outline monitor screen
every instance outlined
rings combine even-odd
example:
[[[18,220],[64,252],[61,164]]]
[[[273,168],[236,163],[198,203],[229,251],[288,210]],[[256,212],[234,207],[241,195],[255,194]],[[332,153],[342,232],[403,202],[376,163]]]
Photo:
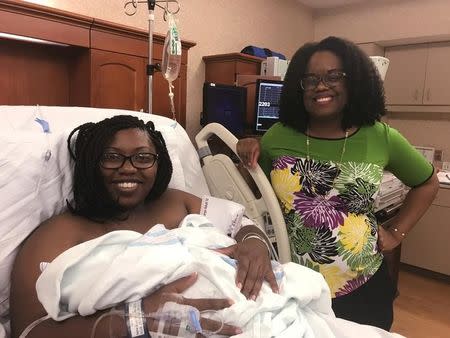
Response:
[[[201,124],[205,125],[211,122],[219,123],[223,125],[237,137],[243,136],[244,131],[244,118],[246,106],[246,100],[247,90],[245,87],[241,87],[211,83],[205,83],[203,89],[203,114]]]
[[[256,84],[255,123],[255,134],[262,134],[269,129],[272,125],[278,121],[279,117],[279,102],[283,84],[283,81],[279,80],[268,80],[258,79]]]

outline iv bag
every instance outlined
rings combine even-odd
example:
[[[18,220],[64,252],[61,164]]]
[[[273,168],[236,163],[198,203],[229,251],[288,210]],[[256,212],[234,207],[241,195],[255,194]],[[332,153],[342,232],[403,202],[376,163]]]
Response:
[[[164,44],[162,60],[161,69],[163,75],[166,80],[170,83],[176,80],[178,76],[181,66],[181,57],[182,49],[181,42],[175,20],[174,16],[168,12],[167,19],[169,24],[169,28],[166,36]]]

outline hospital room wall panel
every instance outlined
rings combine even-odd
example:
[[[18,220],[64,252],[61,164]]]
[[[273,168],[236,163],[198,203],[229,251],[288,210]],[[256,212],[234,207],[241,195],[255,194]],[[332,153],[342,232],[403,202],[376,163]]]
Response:
[[[94,107],[124,109],[131,109],[137,111],[146,109],[145,91],[143,90],[146,86],[146,77],[144,64],[144,60],[140,57],[135,57],[118,53],[102,51],[93,49],[91,52],[91,69],[92,73],[91,78],[91,105]]]
[[[27,5],[27,10],[25,13],[20,2],[4,0],[0,2],[0,32],[25,36],[45,40],[77,46],[89,47],[89,28],[92,23],[92,18],[80,15],[76,15],[69,12],[56,9],[51,12],[43,12],[41,7],[31,4]]]
[[[69,105],[70,79],[70,65],[67,59],[66,50],[60,47],[22,43],[19,43],[0,39],[0,104],[16,105],[21,104],[26,105],[30,104],[51,105]],[[49,90],[48,83],[52,84],[51,90]]]
[[[0,18],[14,15],[15,21],[0,22],[0,33],[8,32],[17,36],[0,38],[0,104],[21,105],[34,105],[85,106],[89,107],[127,109],[148,111],[148,77],[146,72],[148,61],[148,33],[143,30],[83,16],[77,21],[78,15],[50,8],[17,1],[7,0],[0,3]],[[183,52],[181,72],[174,82],[175,108],[178,123],[185,127],[186,116],[187,74],[188,49],[196,45],[193,41],[181,40]],[[172,117],[168,96],[168,84],[161,73],[156,73],[153,79],[153,94],[155,98],[152,113]],[[153,64],[162,63],[163,35],[155,34],[153,38]],[[22,41],[23,37],[40,38],[40,41]],[[74,29],[79,29],[80,39],[74,39]],[[64,38],[67,26],[73,27],[67,34],[67,42]],[[42,23],[42,27],[36,28],[36,22]],[[85,40],[86,28],[89,34]]]
[[[70,60],[70,93],[69,106],[89,107],[91,102],[91,84],[90,77],[91,79],[90,68],[91,61],[90,54],[90,50],[85,48],[76,48],[73,53],[74,53],[73,57]]]
[[[112,33],[104,31],[98,30],[94,26],[91,32],[91,47],[97,49],[110,51],[143,57],[146,57],[148,52],[148,38],[144,36],[122,36]]]
[[[132,27],[119,24],[98,19],[95,18],[91,29],[91,42],[90,46],[93,48],[139,56],[147,58],[148,56],[148,36],[147,32],[141,29],[136,29]],[[159,34],[155,34],[153,37],[153,46],[152,53],[153,59],[161,60],[162,56],[165,37]],[[182,40],[182,48],[186,49],[194,46],[196,44],[186,40]],[[183,64],[187,64],[188,57],[188,53],[182,53],[181,62]]]
[[[263,0],[244,1],[240,0],[214,1],[208,0],[180,0],[181,8],[177,16],[181,37],[183,39],[194,41],[198,44],[189,51],[189,60],[188,71],[186,75],[186,125],[188,134],[192,137],[200,130],[200,113],[202,109],[202,89],[205,78],[205,67],[202,58],[207,55],[234,53],[241,51],[247,45],[266,47],[290,57],[304,43],[313,39],[313,12],[296,0],[271,1]],[[27,0],[37,3],[115,23],[133,27],[148,31],[148,9],[145,3],[139,4],[135,16],[127,16],[124,11],[124,5],[126,1],[96,0]],[[155,9],[155,32],[163,34],[167,33],[167,23],[163,19],[163,13],[161,9]]]

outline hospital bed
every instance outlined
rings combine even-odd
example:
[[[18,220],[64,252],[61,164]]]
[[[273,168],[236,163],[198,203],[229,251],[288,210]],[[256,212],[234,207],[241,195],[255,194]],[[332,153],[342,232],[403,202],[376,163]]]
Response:
[[[60,213],[66,208],[66,200],[72,200],[72,167],[67,148],[67,137],[75,127],[89,121],[95,122],[117,114],[128,114],[137,116],[146,121],[151,120],[164,137],[173,165],[173,174],[168,187],[184,190],[199,196],[211,195],[241,203],[245,206],[247,215],[254,220],[263,231],[268,225],[273,227],[279,255],[279,259],[282,263],[290,261],[288,236],[279,205],[268,181],[260,168],[249,172],[261,193],[261,197],[257,198],[230,158],[222,154],[213,154],[207,141],[212,135],[216,135],[235,152],[236,138],[221,126],[214,124],[206,126],[195,138],[198,148],[198,153],[185,131],[178,123],[165,117],[123,110],[70,107],[19,106],[0,106],[0,115],[2,119],[0,126],[0,190],[1,194],[0,223],[0,338],[8,337],[9,325],[8,311],[9,307],[10,272],[16,254],[20,245],[40,223],[53,215]],[[326,297],[321,307],[331,313],[323,315],[324,322],[311,321],[319,326],[327,329],[330,337],[399,337],[378,329],[335,318],[329,305],[330,299]],[[306,298],[311,298],[310,291],[320,284],[327,288],[323,279],[318,273],[291,263],[285,269],[298,267],[307,271],[305,276],[320,277],[320,283],[307,284],[307,278],[300,278],[305,288],[298,288],[299,281],[292,289],[303,293]],[[315,314],[309,310],[308,314]]]
[[[120,114],[128,114],[137,116],[146,121],[152,120],[165,139],[173,165],[173,175],[168,187],[187,191],[200,197],[210,195],[234,201],[245,205],[247,216],[255,221],[262,230],[273,226],[280,262],[290,262],[289,244],[284,221],[276,198],[267,179],[261,169],[251,170],[250,174],[260,190],[262,197],[257,199],[232,160],[224,154],[213,154],[208,144],[208,139],[213,135],[218,135],[234,152],[237,139],[221,125],[213,124],[207,126],[196,136],[200,157],[185,130],[176,122],[161,116],[123,110],[71,107],[21,106],[0,106],[0,115],[2,119],[0,126],[0,184],[1,198],[0,223],[0,316],[4,316],[9,310],[9,279],[11,267],[19,246],[28,235],[44,220],[63,211],[66,207],[66,200],[72,199],[72,169],[69,158],[66,141],[70,131],[80,124],[90,121],[98,121],[110,116]],[[204,164],[201,168],[200,158]]]

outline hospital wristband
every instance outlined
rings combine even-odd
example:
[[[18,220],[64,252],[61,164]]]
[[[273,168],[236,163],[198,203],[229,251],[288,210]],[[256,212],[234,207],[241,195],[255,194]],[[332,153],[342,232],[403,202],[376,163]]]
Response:
[[[129,338],[151,338],[148,329],[146,319],[142,310],[142,299],[136,301],[127,303],[125,305],[125,312],[127,331]]]
[[[246,234],[245,234],[242,239],[241,242],[243,242],[248,239],[256,239],[264,243],[268,251],[268,252],[270,256],[271,251],[269,246],[265,239],[261,237],[262,236],[257,233],[250,232]]]

